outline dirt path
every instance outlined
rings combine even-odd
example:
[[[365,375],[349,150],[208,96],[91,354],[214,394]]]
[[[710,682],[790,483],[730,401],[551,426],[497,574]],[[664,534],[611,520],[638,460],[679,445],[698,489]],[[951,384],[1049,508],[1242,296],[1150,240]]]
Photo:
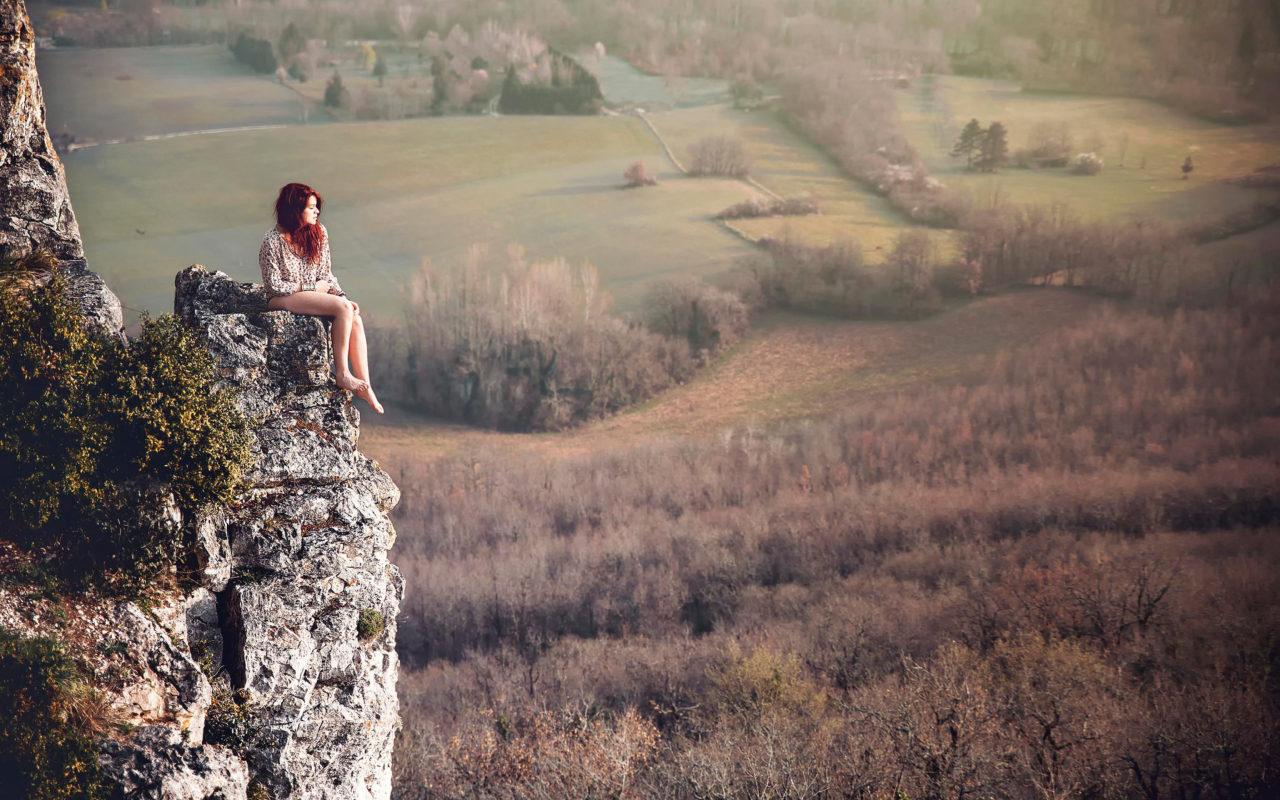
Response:
[[[410,457],[432,459],[469,450],[498,448],[553,457],[579,456],[607,448],[623,448],[657,439],[706,435],[749,424],[765,425],[782,420],[826,416],[858,402],[870,402],[933,381],[950,381],[976,368],[997,352],[1025,346],[1047,333],[1064,328],[1103,307],[1098,299],[1072,291],[1043,290],[1019,292],[981,299],[920,322],[848,322],[787,315],[771,316],[705,374],[631,411],[563,433],[511,434],[480,430],[392,409],[380,420],[363,411],[362,451],[381,461]]]

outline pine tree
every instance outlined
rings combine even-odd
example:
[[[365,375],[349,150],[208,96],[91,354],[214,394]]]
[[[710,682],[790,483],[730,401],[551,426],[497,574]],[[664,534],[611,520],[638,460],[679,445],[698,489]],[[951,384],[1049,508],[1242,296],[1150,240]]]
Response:
[[[951,157],[966,157],[967,165],[972,169],[974,158],[974,151],[980,148],[984,132],[982,127],[976,118],[971,120],[962,131],[951,153]]]
[[[386,63],[381,54],[378,54],[373,67],[372,74],[378,78],[379,86],[383,86],[384,78],[388,71]]]
[[[978,170],[984,172],[995,172],[1008,162],[1007,129],[998,121],[993,123],[984,133],[978,148],[978,154],[973,163]]]

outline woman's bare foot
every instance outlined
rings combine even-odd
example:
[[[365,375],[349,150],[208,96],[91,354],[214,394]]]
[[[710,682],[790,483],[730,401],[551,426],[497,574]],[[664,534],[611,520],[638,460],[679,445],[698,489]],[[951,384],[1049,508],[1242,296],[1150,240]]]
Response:
[[[368,384],[349,375],[345,376],[338,375],[335,380],[336,384],[341,388],[350,391],[358,396],[361,396],[361,392],[369,390]]]
[[[360,397],[365,400],[376,413],[381,414],[385,413],[383,407],[378,400],[371,386],[366,385],[364,390],[355,392],[356,396]]]

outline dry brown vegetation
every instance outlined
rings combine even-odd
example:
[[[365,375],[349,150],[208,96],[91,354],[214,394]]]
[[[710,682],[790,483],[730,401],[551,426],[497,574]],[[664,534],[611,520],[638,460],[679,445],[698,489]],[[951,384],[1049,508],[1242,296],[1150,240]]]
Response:
[[[556,430],[615,412],[685,380],[717,353],[737,342],[747,327],[747,313],[739,299],[696,280],[658,284],[648,297],[646,325],[606,314],[611,302],[594,267],[586,263],[573,267],[562,259],[529,262],[520,246],[511,245],[501,261],[482,246],[473,247],[456,268],[437,270],[429,262],[414,279],[404,327],[370,331],[375,372],[386,377],[386,397],[433,415],[502,430]]]
[[[689,147],[689,174],[696,176],[721,176],[746,177],[750,171],[752,161],[741,139],[725,136],[714,136],[697,141]]]
[[[652,445],[577,461],[536,462],[479,452],[427,466],[409,461],[387,464],[405,491],[397,516],[399,562],[411,588],[401,625],[405,730],[397,754],[397,797],[888,797],[1101,797],[1260,796],[1276,788],[1278,584],[1275,397],[1280,386],[1272,302],[1167,316],[1107,313],[994,362],[982,377],[851,410],[838,420],[772,430],[742,429],[706,440]],[[601,784],[586,788],[579,767],[597,763]]]

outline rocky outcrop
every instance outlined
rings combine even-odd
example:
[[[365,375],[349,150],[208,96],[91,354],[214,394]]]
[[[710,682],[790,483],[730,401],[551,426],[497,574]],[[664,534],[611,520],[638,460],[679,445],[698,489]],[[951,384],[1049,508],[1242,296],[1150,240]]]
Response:
[[[174,312],[197,331],[215,358],[221,380],[240,389],[240,410],[253,419],[253,460],[241,494],[230,504],[184,521],[173,507],[172,522],[196,533],[199,585],[147,610],[131,603],[85,597],[52,599],[0,586],[0,625],[33,635],[53,630],[91,674],[114,723],[99,760],[123,797],[153,800],[246,800],[255,784],[276,800],[382,800],[390,796],[392,746],[397,726],[395,631],[404,582],[386,557],[395,535],[387,515],[400,496],[388,476],[356,450],[359,419],[348,394],[333,384],[328,331],[319,319],[269,311],[255,289],[193,266],[178,275]],[[62,168],[46,134],[43,102],[34,64],[34,33],[21,0],[0,1],[0,257],[20,256],[40,247],[52,253],[70,279],[70,290],[91,323],[114,335],[122,336],[120,301],[87,267]],[[209,676],[232,683],[240,699],[214,689]],[[227,734],[226,709],[236,709],[235,735]],[[215,728],[227,746],[209,741]]]
[[[249,777],[245,762],[225,748],[216,746],[189,746],[171,726],[155,725],[138,730],[126,743],[108,741],[104,746],[102,762],[106,772],[114,778],[125,797],[164,800],[236,800],[247,797]]]
[[[37,249],[45,249],[60,261],[70,280],[70,293],[82,307],[89,322],[116,336],[123,330],[121,303],[100,277],[86,268],[81,238],[69,198],[63,167],[47,134],[43,96],[36,69],[34,31],[22,0],[0,0],[0,256],[23,255]]]
[[[37,248],[44,248],[60,259],[83,259],[83,253],[79,231],[68,195],[63,169],[47,134],[43,97],[35,65],[34,31],[21,0],[3,0],[0,4],[0,210],[0,249],[25,253]]]
[[[181,272],[176,280],[175,313],[198,332],[214,356],[221,380],[240,389],[239,409],[253,420],[253,460],[242,492],[233,502],[190,521],[197,535],[200,587],[145,615],[129,604],[121,611],[135,665],[117,694],[119,710],[141,729],[105,745],[101,764],[130,798],[241,800],[253,781],[277,800],[382,800],[390,796],[391,756],[397,724],[395,631],[404,582],[386,557],[395,537],[388,515],[400,495],[388,476],[356,449],[359,419],[347,393],[333,384],[328,330],[320,319],[268,311],[255,289],[195,266]],[[226,676],[250,708],[248,732],[230,749],[205,741],[211,689],[195,662],[211,673]],[[360,625],[361,615],[382,621],[382,629]]]
[[[254,462],[245,491],[236,502],[197,519],[202,580],[217,596],[223,661],[235,685],[247,690],[258,713],[258,732],[244,753],[254,777],[281,799],[386,798],[390,792],[390,756],[397,725],[395,623],[404,584],[386,556],[395,536],[387,514],[400,497],[389,477],[356,449],[359,419],[348,394],[333,383],[328,331],[320,319],[266,311],[253,289],[196,265],[178,274],[175,312],[199,331],[216,359],[221,378],[241,388],[240,409],[254,420]],[[357,624],[362,613],[374,614],[386,624],[377,635],[361,639]]]

